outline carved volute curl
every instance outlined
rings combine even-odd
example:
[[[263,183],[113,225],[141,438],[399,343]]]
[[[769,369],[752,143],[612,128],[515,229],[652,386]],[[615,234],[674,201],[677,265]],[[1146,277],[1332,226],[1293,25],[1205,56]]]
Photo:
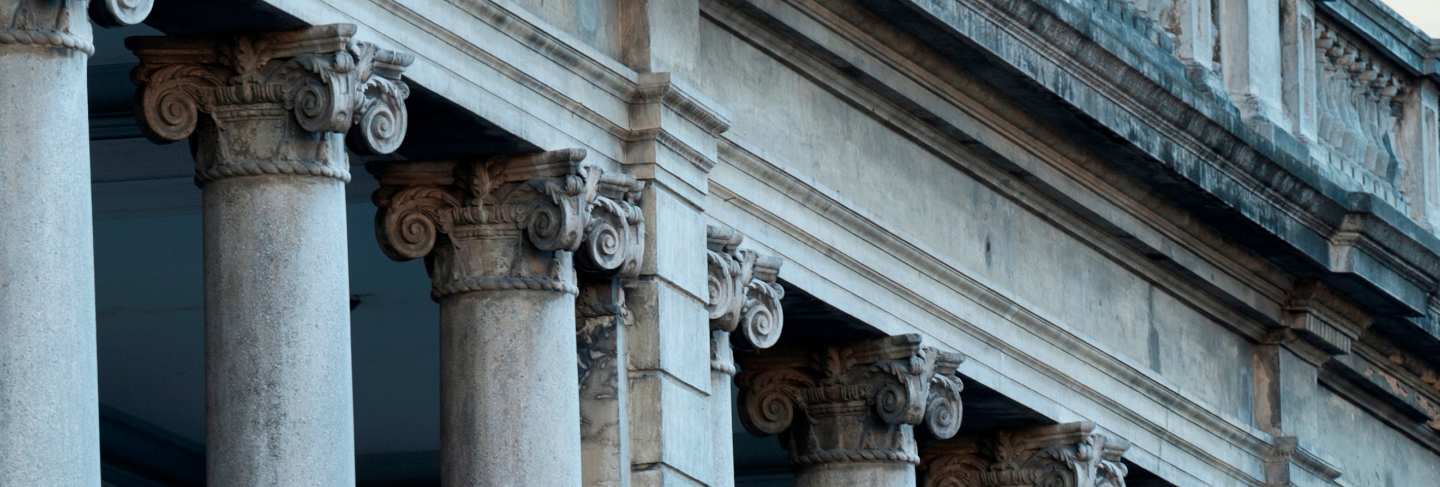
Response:
[[[404,101],[410,89],[400,78],[402,71],[413,62],[414,56],[386,50],[352,39],[356,26],[336,23],[296,31],[214,38],[136,37],[125,42],[141,60],[131,77],[141,88],[138,97],[141,125],[151,139],[164,143],[200,136],[202,141],[219,145],[208,158],[198,153],[197,179],[202,182],[225,177],[276,174],[325,176],[348,180],[349,174],[338,140],[347,138],[354,151],[381,155],[396,150],[404,138],[408,121]],[[134,0],[117,0],[118,5],[131,4]],[[198,134],[200,127],[212,127]]]
[[[643,248],[643,219],[637,202],[643,185],[623,175],[607,175],[595,165],[584,162],[586,151],[574,149],[495,158],[487,161],[391,163],[371,166],[381,185],[372,198],[377,206],[377,237],[386,255],[399,261],[425,257],[436,299],[462,292],[502,289],[532,289],[576,293],[575,265],[585,272],[617,275],[638,272]],[[580,262],[572,264],[573,252],[581,252]]]
[[[1066,487],[1124,487],[1127,468],[1120,458],[1129,447],[1128,441],[1096,433],[1094,423],[1079,422],[1015,430],[1002,430],[983,435],[936,442],[926,445],[922,467],[923,487],[1003,487],[1026,486]]]
[[[783,262],[779,257],[759,255],[752,251],[737,249],[744,237],[734,230],[711,225],[707,230],[707,253],[708,269],[707,284],[709,299],[708,307],[712,331],[722,333],[712,344],[712,369],[733,373],[735,368],[728,349],[731,344],[742,349],[762,349],[771,347],[777,342],[783,329],[783,312],[781,301],[784,295],[783,287],[778,284],[778,273]]]
[[[919,335],[903,335],[813,351],[777,350],[746,355],[739,378],[741,418],[746,429],[757,435],[779,435],[797,465],[848,462],[893,463],[919,463],[912,427],[923,424],[931,437],[948,439],[958,431],[962,411],[959,393],[962,386],[956,370],[963,359],[961,355],[921,346]]]
[[[91,19],[97,24],[107,27],[119,27],[139,24],[147,18],[153,7],[153,0],[90,0],[89,11]]]

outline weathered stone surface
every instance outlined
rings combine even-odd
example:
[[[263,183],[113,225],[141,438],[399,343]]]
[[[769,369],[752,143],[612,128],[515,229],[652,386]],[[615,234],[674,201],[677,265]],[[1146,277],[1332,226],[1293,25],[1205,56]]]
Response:
[[[1120,459],[1130,445],[1127,441],[1095,432],[1094,423],[1082,422],[1015,430],[1001,430],[985,434],[926,444],[923,448],[924,487],[998,487],[1021,486],[1073,487],[1124,487],[1128,468]]]
[[[77,4],[30,0],[0,0],[0,144],[0,269],[0,485],[96,485],[100,482],[96,346],[96,320],[87,109],[86,62],[93,49],[89,22]]]
[[[600,168],[584,162],[585,151],[565,150],[482,161],[388,164],[376,169],[382,186],[373,196],[378,207],[377,236],[386,254],[399,261],[424,257],[433,282],[432,295],[441,305],[442,445],[442,480],[453,485],[508,485],[518,478],[544,485],[578,485],[582,479],[581,409],[577,385],[577,362],[563,359],[577,352],[576,325],[577,271],[631,275],[639,271],[644,236],[638,197],[643,186],[628,177],[605,174]]]
[[[957,433],[961,419],[960,379],[954,371],[964,358],[958,354],[921,346],[918,335],[903,335],[846,345],[796,350],[776,350],[747,354],[741,361],[741,419],[748,430],[757,435],[778,435],[799,471],[796,484],[810,486],[842,484],[896,486],[914,485],[914,465],[919,463],[914,427],[924,425],[926,433],[941,440]]]
[[[195,148],[196,181],[203,189],[205,264],[207,428],[207,476],[211,485],[303,484],[308,485],[353,485],[355,478],[349,315],[350,302],[344,183],[349,180],[349,163],[344,143],[347,133],[361,150],[384,153],[395,149],[404,135],[406,87],[398,74],[414,59],[350,39],[356,27],[342,24],[295,31],[212,38],[133,38],[126,41],[142,62],[133,75],[139,85],[142,126],[159,142],[190,139]]]
[[[708,303],[712,341],[710,353],[711,375],[710,417],[715,471],[712,481],[715,486],[728,487],[734,485],[734,452],[732,432],[733,399],[730,393],[736,369],[733,346],[748,350],[771,348],[778,340],[783,329],[783,310],[780,304],[785,290],[776,282],[781,263],[778,257],[757,255],[754,251],[737,250],[744,238],[732,229],[711,226],[707,229]]]

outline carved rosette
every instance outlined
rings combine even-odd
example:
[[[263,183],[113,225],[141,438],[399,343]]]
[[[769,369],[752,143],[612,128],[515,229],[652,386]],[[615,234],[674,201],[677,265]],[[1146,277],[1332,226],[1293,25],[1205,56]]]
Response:
[[[921,346],[919,335],[902,335],[845,346],[830,347],[812,352],[775,350],[762,354],[748,354],[742,361],[744,368],[739,376],[741,419],[746,429],[757,435],[779,435],[796,465],[855,462],[919,464],[913,427],[922,424],[930,436],[948,439],[958,431],[962,410],[960,391],[962,386],[956,370],[963,359],[961,355]]]
[[[199,136],[197,180],[203,182],[228,177],[276,174],[321,176],[347,180],[350,176],[340,140],[349,140],[351,148],[361,153],[383,154],[395,151],[405,136],[408,120],[404,103],[410,92],[400,73],[415,60],[411,55],[385,50],[353,39],[355,25],[333,24],[295,31],[216,38],[139,37],[127,39],[127,45],[141,59],[131,78],[142,88],[137,96],[142,127],[153,140],[164,143]]]
[[[732,229],[715,226],[707,228],[707,254],[708,268],[707,285],[709,297],[708,307],[711,329],[718,333],[712,344],[712,369],[732,374],[736,371],[729,347],[733,344],[743,349],[764,349],[773,346],[778,340],[782,331],[784,318],[781,303],[784,293],[783,287],[777,282],[782,260],[773,256],[761,256],[751,251],[737,249],[744,238]]]
[[[621,276],[638,271],[643,250],[643,220],[637,203],[642,185],[626,177],[605,175],[600,168],[584,162],[584,150],[561,150],[528,155],[500,157],[486,161],[393,163],[376,166],[375,171],[381,185],[373,198],[378,207],[376,234],[384,252],[394,260],[426,259],[436,299],[464,292],[512,289],[546,290],[576,294],[576,265],[583,271]],[[576,251],[582,254],[578,265],[573,261]]]
[[[1127,468],[1120,458],[1129,447],[1128,441],[1095,433],[1094,423],[1080,422],[1015,430],[1002,430],[981,436],[961,438],[926,445],[923,469],[923,487],[1003,487],[1026,486],[1066,487],[1124,487]]]

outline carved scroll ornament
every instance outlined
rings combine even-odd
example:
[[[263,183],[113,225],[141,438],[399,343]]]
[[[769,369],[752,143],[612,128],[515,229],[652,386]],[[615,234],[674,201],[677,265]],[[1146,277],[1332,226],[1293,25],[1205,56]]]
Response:
[[[978,437],[963,438],[926,445],[923,467],[923,487],[1124,487],[1127,468],[1120,457],[1129,446],[1127,441],[1095,433],[1093,423],[1081,422],[1014,430],[1004,430]]]
[[[606,175],[600,168],[584,162],[584,150],[563,150],[487,161],[389,164],[378,171],[382,186],[373,197],[378,207],[377,236],[383,251],[395,261],[427,257],[437,297],[460,292],[489,289],[536,289],[576,293],[574,273],[567,255],[562,263],[556,252],[578,253],[577,267],[583,272],[637,274],[643,252],[644,226],[638,203],[643,184],[622,175]],[[468,257],[448,257],[457,252],[515,251],[504,247],[512,241],[530,248],[496,262],[497,253],[475,259]]]
[[[783,262],[777,257],[759,255],[752,251],[736,249],[744,238],[733,230],[711,225],[707,230],[708,289],[709,299],[708,309],[712,329],[729,333],[739,331],[736,340],[741,347],[747,349],[762,349],[771,347],[779,340],[784,319],[781,303],[785,290],[777,283],[779,270]]]
[[[964,358],[957,354],[920,346],[919,335],[902,335],[841,347],[828,347],[810,356],[777,350],[749,356],[739,377],[742,424],[757,435],[779,435],[797,465],[844,462],[919,463],[912,426],[923,425],[933,438],[951,438],[959,429],[962,412],[960,393],[962,384],[955,370]]]
[[[405,135],[408,122],[404,101],[410,89],[400,78],[401,72],[415,60],[412,55],[381,49],[371,44],[353,40],[355,25],[337,23],[295,31],[212,39],[201,38],[142,37],[127,39],[127,45],[141,60],[131,76],[141,88],[139,98],[141,125],[149,136],[159,142],[184,140],[194,133],[204,112],[223,130],[227,121],[286,114],[307,132],[346,134],[352,149],[365,153],[382,154],[396,151]],[[247,165],[201,168],[200,179],[229,176],[231,172],[266,174],[300,174],[311,172],[338,177],[336,168],[307,168],[274,161],[256,161]]]

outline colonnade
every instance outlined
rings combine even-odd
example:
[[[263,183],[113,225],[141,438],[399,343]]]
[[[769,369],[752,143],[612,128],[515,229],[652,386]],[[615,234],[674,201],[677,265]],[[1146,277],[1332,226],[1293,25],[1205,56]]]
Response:
[[[408,87],[400,78],[414,57],[354,40],[355,26],[339,24],[293,31],[200,38],[133,38],[126,43],[141,62],[135,71],[142,128],[156,141],[192,143],[204,218],[207,474],[210,485],[355,485],[355,468],[344,186],[350,179],[349,151],[383,155],[397,150],[406,133]],[[423,259],[441,315],[441,473],[444,485],[630,485],[629,428],[639,420],[627,404],[626,328],[635,309],[626,302],[626,287],[641,275],[647,242],[644,182],[586,160],[584,150],[562,150],[455,161],[376,163],[377,236],[382,250],[396,260]],[[757,434],[781,436],[804,485],[1036,485],[1046,474],[1063,476],[1067,486],[1123,485],[1122,441],[1108,440],[1087,423],[996,433],[996,439],[956,438],[962,417],[960,355],[924,345],[917,334],[838,343],[777,345],[783,327],[781,259],[742,249],[738,232],[711,225],[706,244],[710,346],[709,424],[690,426],[710,436],[711,486],[734,486],[731,388],[738,383],[743,424]],[[94,286],[85,72],[90,25],[71,2],[4,0],[0,13],[11,29],[0,32],[0,101],[6,123],[0,139],[0,174],[0,195],[0,222],[31,230],[0,234],[0,485],[99,485]],[[135,2],[104,2],[117,8],[109,17],[136,22]]]

